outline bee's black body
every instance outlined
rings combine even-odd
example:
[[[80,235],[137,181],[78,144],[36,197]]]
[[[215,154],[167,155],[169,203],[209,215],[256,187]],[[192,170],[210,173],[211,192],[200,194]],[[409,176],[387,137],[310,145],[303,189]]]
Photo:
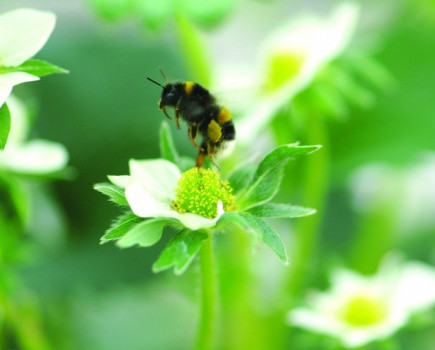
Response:
[[[203,163],[205,156],[208,156],[214,165],[213,157],[231,141],[235,141],[235,130],[231,115],[227,109],[216,104],[215,98],[211,95],[209,91],[200,85],[192,82],[183,82],[169,83],[164,86],[154,82],[163,87],[159,108],[162,109],[166,116],[171,119],[167,112],[166,107],[174,107],[177,126],[179,128],[179,119],[184,120],[188,125],[188,134],[191,141],[199,150],[197,161],[197,166],[201,167]],[[198,134],[202,136],[202,142],[200,146],[195,142]]]

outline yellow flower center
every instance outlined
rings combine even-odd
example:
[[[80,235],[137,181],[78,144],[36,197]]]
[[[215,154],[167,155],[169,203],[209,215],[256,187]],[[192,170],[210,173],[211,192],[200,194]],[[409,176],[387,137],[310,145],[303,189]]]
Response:
[[[196,168],[192,168],[181,175],[176,192],[176,197],[172,204],[173,209],[181,213],[187,212],[197,214],[209,218],[213,218],[217,217],[217,209],[218,201],[222,201],[225,212],[235,210],[235,205],[234,198],[232,194],[232,189],[227,181],[221,181],[219,173],[210,169]]]
[[[275,53],[270,57],[268,65],[267,79],[266,84],[268,91],[274,91],[278,89],[299,74],[299,73],[306,58],[304,53],[287,51],[288,52],[279,52]]]
[[[371,295],[356,295],[351,297],[340,311],[341,318],[348,324],[355,327],[367,327],[381,322],[387,317],[387,307],[381,298]]]

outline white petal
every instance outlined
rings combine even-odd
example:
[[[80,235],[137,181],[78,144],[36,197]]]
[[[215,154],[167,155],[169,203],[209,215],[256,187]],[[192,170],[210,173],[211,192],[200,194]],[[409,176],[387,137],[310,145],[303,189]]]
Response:
[[[17,66],[33,56],[44,46],[54,27],[56,18],[53,13],[23,8],[12,11],[0,15],[0,65],[7,66]]]
[[[161,159],[156,159],[152,160],[130,160],[129,164],[130,170],[130,174],[134,180],[139,182],[147,193],[158,201],[166,202],[170,203],[175,197],[175,191],[178,181],[181,176],[180,170],[171,162]]]
[[[341,330],[340,324],[336,322],[334,318],[330,317],[330,315],[326,315],[304,308],[296,308],[288,313],[287,319],[290,324],[295,325],[314,331],[324,334],[328,334],[336,336],[340,334]]]
[[[0,167],[16,172],[34,174],[40,174],[56,172],[64,168],[68,161],[68,154],[64,146],[58,143],[45,140],[33,140],[31,141],[19,146],[6,147],[5,151],[0,154]]]
[[[184,213],[182,214],[175,212],[176,214],[171,217],[178,219],[184,226],[193,230],[197,230],[203,228],[208,228],[213,227],[215,226],[218,219],[210,219],[196,214],[188,213]]]
[[[175,213],[177,213],[170,208],[170,202],[160,201],[158,200],[147,191],[138,180],[133,178],[131,183],[126,186],[125,195],[129,205],[134,214],[140,217],[174,217]]]
[[[275,53],[294,53],[305,58],[298,74],[271,95],[263,97],[254,103],[251,108],[239,119],[238,128],[238,140],[243,144],[250,144],[270,122],[273,116],[298,93],[308,86],[320,69],[338,56],[346,48],[354,32],[359,15],[359,8],[356,4],[348,3],[337,7],[329,18],[319,18],[313,17],[301,18],[298,22],[288,25],[275,33],[265,45],[263,49],[265,57],[269,57]]]
[[[197,230],[203,228],[207,228],[214,227],[219,219],[224,214],[223,203],[220,201],[218,201],[218,214],[216,218],[210,219],[196,214],[188,213],[184,213],[182,214],[175,212],[176,214],[173,218],[176,218],[183,223],[184,226],[193,230]]]
[[[10,132],[8,138],[8,146],[14,145],[18,145],[22,143],[26,140],[28,134],[29,126],[29,121],[28,112],[26,107],[19,98],[15,97],[14,95],[10,95],[7,100],[7,104],[10,111],[12,120],[11,125]]]
[[[405,264],[401,270],[399,279],[395,291],[395,305],[404,309],[410,312],[415,312],[430,308],[435,304],[435,270],[433,267],[417,262],[410,262]]]
[[[0,107],[2,106],[10,94],[12,90],[13,86],[26,82],[35,81],[40,79],[33,75],[27,73],[21,72],[11,72],[13,73],[0,74]]]
[[[128,185],[132,183],[132,179],[131,176],[126,175],[118,176],[109,175],[108,178],[113,184],[117,186],[122,188],[126,188]]]

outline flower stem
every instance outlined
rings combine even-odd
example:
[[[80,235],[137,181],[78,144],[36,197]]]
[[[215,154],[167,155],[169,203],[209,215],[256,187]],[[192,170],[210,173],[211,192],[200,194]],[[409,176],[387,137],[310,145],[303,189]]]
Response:
[[[200,257],[201,275],[202,279],[201,284],[201,311],[197,345],[197,350],[208,350],[213,348],[215,328],[216,300],[216,287],[215,270],[213,254],[212,239],[212,235],[208,231],[208,238],[203,243],[200,253]]]
[[[292,262],[289,272],[287,276],[285,288],[292,298],[298,297],[305,285],[306,278],[309,274],[308,270],[313,261],[312,255],[316,245],[324,208],[327,191],[328,179],[329,158],[328,149],[328,134],[326,129],[325,122],[322,117],[316,113],[312,113],[307,120],[307,127],[306,144],[320,144],[324,146],[320,151],[307,157],[304,161],[304,177],[302,199],[302,205],[318,209],[317,214],[304,218],[299,219],[295,227],[295,240],[291,254]]]

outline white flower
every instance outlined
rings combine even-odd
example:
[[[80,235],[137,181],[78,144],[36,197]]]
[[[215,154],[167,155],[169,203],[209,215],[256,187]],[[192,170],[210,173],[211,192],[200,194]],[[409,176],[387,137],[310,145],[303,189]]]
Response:
[[[68,153],[63,145],[47,140],[37,139],[25,142],[28,132],[28,122],[27,111],[24,105],[15,97],[12,94],[7,101],[13,121],[10,131],[8,142],[4,151],[0,152],[0,171],[7,171],[15,173],[39,175],[54,173],[61,170],[67,165],[68,159]]]
[[[182,175],[179,169],[171,162],[161,159],[156,159],[152,160],[130,160],[129,164],[130,176],[109,176],[109,180],[117,186],[125,189],[125,195],[128,203],[133,213],[139,217],[148,218],[164,217],[178,219],[185,227],[195,230],[202,228],[214,227],[223,213],[223,203],[218,200],[217,207],[217,217],[211,219],[192,213],[181,213],[174,210],[171,205],[176,197],[176,190],[178,182]]]
[[[435,305],[435,268],[418,262],[396,263],[392,266],[391,262],[386,261],[377,274],[369,277],[360,275],[354,272],[343,270],[333,274],[331,282],[331,288],[328,292],[311,294],[308,303],[310,307],[302,307],[289,311],[288,318],[289,323],[312,331],[330,335],[340,339],[344,346],[351,348],[362,346],[374,340],[386,338],[392,335],[400,328],[406,324],[412,314]]]
[[[55,23],[55,15],[49,12],[45,12],[23,8],[0,14],[0,68],[5,67],[17,67],[37,53],[44,45],[53,30]],[[39,80],[38,77],[28,73],[20,72],[12,72],[0,73],[0,107],[2,106],[11,92],[14,86],[24,82]]]
[[[354,204],[357,210],[363,212],[387,207],[395,210],[392,214],[397,218],[395,229],[401,233],[408,233],[428,232],[435,224],[435,187],[433,179],[435,178],[435,152],[424,152],[416,163],[402,168],[396,168],[386,164],[376,163],[365,165],[355,171],[351,179],[350,185],[354,198]]]
[[[282,59],[281,66],[275,68],[280,80],[279,84],[255,97],[249,107],[241,113],[241,117],[237,120],[238,140],[243,144],[251,144],[271,121],[272,117],[296,95],[310,84],[320,69],[324,67],[343,52],[348,45],[353,34],[359,17],[359,6],[354,3],[344,3],[334,9],[331,15],[325,18],[313,16],[302,17],[295,21],[289,23],[271,35],[264,45],[259,50],[262,57],[262,64],[256,64],[260,69],[251,67],[251,62],[245,62],[234,71],[228,69],[228,64],[218,70],[216,91],[230,90],[236,86],[241,90],[243,83],[248,88],[265,86],[264,78],[270,81],[272,61]]]

